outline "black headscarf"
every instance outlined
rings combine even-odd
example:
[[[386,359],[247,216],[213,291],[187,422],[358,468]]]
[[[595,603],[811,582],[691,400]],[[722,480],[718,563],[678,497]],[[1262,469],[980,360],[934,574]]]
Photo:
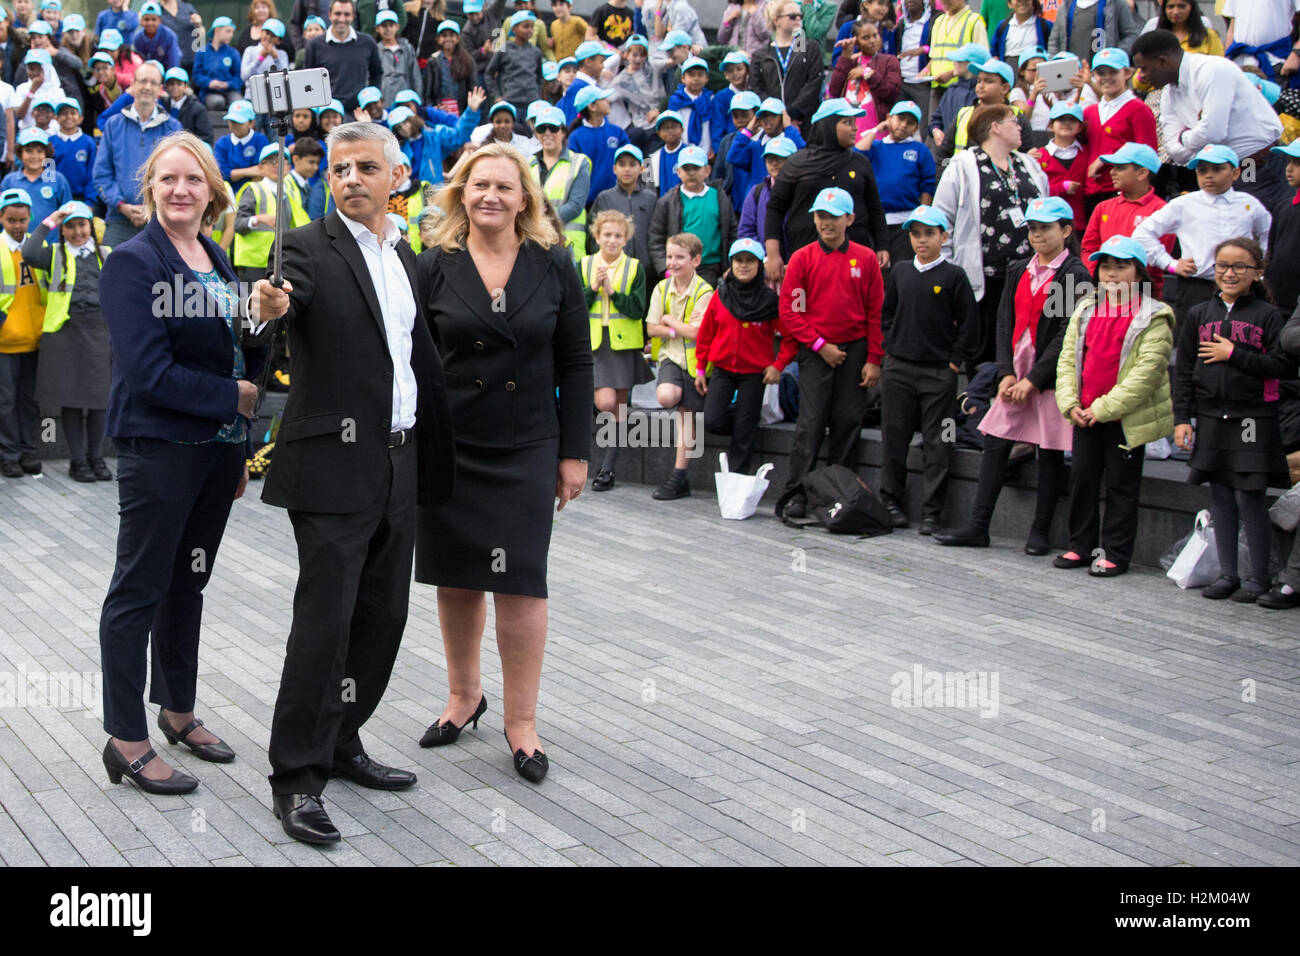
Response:
[[[837,173],[845,161],[847,150],[839,144],[836,127],[842,118],[838,116],[828,116],[812,125],[807,137],[808,145],[802,161],[798,166],[801,179],[811,176],[821,180],[828,180]]]
[[[776,292],[767,286],[764,279],[761,263],[756,275],[750,282],[741,283],[729,272],[718,285],[717,293],[722,303],[734,318],[742,322],[764,322],[777,318],[779,309],[779,300]]]

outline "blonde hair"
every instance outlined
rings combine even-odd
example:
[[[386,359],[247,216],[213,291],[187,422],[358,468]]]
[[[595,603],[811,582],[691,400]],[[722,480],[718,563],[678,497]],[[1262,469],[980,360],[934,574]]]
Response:
[[[163,138],[154,148],[140,171],[140,182],[141,200],[147,216],[151,218],[156,214],[156,205],[153,194],[152,181],[160,157],[166,152],[174,148],[181,148],[190,153],[200,166],[211,195],[203,214],[202,225],[213,226],[231,205],[225,183],[211,148],[191,132],[179,131]]]
[[[604,224],[613,222],[623,227],[625,238],[633,235],[635,225],[632,219],[620,211],[613,209],[607,209],[598,213],[591,222],[590,228],[592,237],[598,237]]]
[[[691,257],[702,256],[703,248],[702,242],[696,235],[689,233],[681,233],[667,238],[665,245],[675,245],[682,249]]]
[[[525,200],[524,206],[515,217],[515,233],[521,242],[531,241],[546,249],[560,242],[560,237],[547,219],[545,211],[546,200],[536,177],[529,168],[523,153],[508,143],[488,143],[462,158],[453,169],[450,177],[437,192],[437,203],[443,216],[435,228],[434,243],[449,253],[463,249],[470,225],[468,214],[463,203],[465,188],[474,165],[482,159],[503,158],[510,160],[519,175]]]

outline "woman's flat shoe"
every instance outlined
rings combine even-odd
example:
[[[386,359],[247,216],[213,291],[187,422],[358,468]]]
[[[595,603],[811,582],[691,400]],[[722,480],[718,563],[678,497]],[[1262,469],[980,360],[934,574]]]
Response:
[[[515,769],[519,776],[532,783],[540,783],[548,773],[549,763],[546,754],[539,750],[535,750],[532,756],[529,756],[520,748],[514,752],[513,756]],[[505,736],[509,747],[508,732]]]
[[[1201,593],[1203,598],[1214,600],[1220,600],[1228,598],[1234,594],[1240,587],[1239,579],[1225,575],[1221,575],[1212,583],[1204,588]]]
[[[447,745],[455,742],[465,727],[471,724],[476,730],[479,718],[484,714],[487,708],[485,695],[483,695],[473,715],[462,725],[458,727],[449,721],[442,723],[436,722],[428,728],[419,742],[419,746],[426,748]]]
[[[161,795],[178,795],[192,792],[198,787],[198,780],[175,769],[168,778],[160,780],[149,779],[143,775],[143,767],[158,755],[152,748],[142,757],[132,761],[127,761],[110,739],[106,744],[103,753],[103,761],[110,783],[119,784],[125,776],[145,792]]]
[[[200,759],[211,762],[226,763],[234,761],[235,753],[227,744],[219,740],[215,743],[201,744],[192,743],[185,739],[192,732],[203,725],[203,721],[196,718],[179,730],[173,730],[160,709],[157,724],[170,746],[182,742]]]
[[[1089,560],[1075,552],[1069,551],[1053,559],[1053,567],[1061,569],[1074,569],[1088,566]]]
[[[1269,588],[1254,581],[1246,580],[1237,591],[1230,596],[1230,600],[1239,603],[1255,603],[1260,596],[1269,593]]]

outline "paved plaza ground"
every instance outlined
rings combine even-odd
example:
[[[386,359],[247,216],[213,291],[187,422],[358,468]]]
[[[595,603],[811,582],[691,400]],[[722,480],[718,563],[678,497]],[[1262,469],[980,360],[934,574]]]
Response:
[[[116,486],[73,484],[63,462],[46,462],[46,477],[0,483],[0,692],[0,858],[6,865],[278,865],[465,864],[1294,865],[1300,862],[1300,614],[1200,599],[1149,570],[1106,581],[1055,569],[1004,539],[987,552],[944,549],[910,531],[864,541],[786,528],[765,512],[746,522],[722,522],[711,496],[664,503],[636,484],[584,496],[557,518],[550,557],[550,632],[538,717],[552,772],[539,788],[515,777],[501,732],[500,663],[489,631],[483,662],[489,713],[457,746],[423,751],[415,742],[442,708],[446,684],[434,589],[415,584],[406,636],[387,695],[362,736],[375,759],[418,772],[419,786],[404,793],[379,793],[336,781],[325,791],[326,805],[345,839],[325,852],[288,839],[271,815],[266,749],[298,568],[286,513],[260,504],[258,484],[236,505],[206,598],[198,712],[240,755],[233,765],[210,765],[156,739],[170,760],[202,781],[188,797],[159,798],[107,782],[99,757],[106,735],[81,703],[35,692],[47,674],[83,675],[81,688],[98,686],[98,613],[112,567],[116,529]]]

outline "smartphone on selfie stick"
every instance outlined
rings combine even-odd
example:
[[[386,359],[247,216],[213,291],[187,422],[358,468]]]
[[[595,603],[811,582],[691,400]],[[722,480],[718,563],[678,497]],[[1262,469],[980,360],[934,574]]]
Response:
[[[251,76],[248,82],[248,93],[255,112],[267,116],[276,134],[278,173],[276,196],[276,220],[273,247],[273,273],[270,281],[277,289],[283,285],[282,258],[283,217],[279,214],[282,208],[285,170],[284,157],[284,141],[290,125],[292,114],[296,109],[315,109],[328,106],[331,101],[331,89],[328,71],[323,68],[289,71],[280,70]]]

